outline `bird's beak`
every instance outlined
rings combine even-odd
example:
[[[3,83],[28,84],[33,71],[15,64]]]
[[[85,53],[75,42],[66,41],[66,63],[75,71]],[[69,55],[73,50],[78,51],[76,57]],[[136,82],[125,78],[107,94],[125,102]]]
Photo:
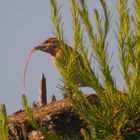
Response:
[[[45,45],[41,44],[39,45],[34,47],[35,50],[42,50],[44,46]]]
[[[39,45],[34,47],[35,50],[38,50],[43,51],[47,50],[47,45],[45,44],[41,44]],[[46,50],[44,50],[44,49],[45,49]]]

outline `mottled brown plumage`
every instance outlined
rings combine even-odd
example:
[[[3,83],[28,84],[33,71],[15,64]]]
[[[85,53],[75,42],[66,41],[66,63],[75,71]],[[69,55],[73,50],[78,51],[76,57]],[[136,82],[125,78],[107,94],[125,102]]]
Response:
[[[24,81],[25,79],[26,71],[29,58],[30,58],[32,52],[36,51],[34,50],[39,50],[47,53],[51,55],[52,56],[52,60],[55,65],[57,69],[63,77],[64,75],[64,68],[67,67],[67,63],[68,61],[66,60],[70,59],[69,55],[66,55],[65,54],[60,46],[60,42],[54,37],[50,37],[52,38],[47,39],[41,43],[37,46],[32,49],[30,54],[27,60],[25,67],[24,76]],[[73,50],[74,49],[67,45],[66,46],[69,54],[74,52],[76,56],[75,66],[74,70],[71,75],[71,79],[80,87],[82,87],[87,86],[92,87],[89,81],[87,82],[85,79],[85,77],[89,77],[87,73],[88,73],[86,68],[84,67],[83,63],[82,58],[79,53]],[[81,76],[80,72],[79,72],[81,68],[85,76]],[[95,78],[95,82],[97,83],[98,81],[95,76],[91,69],[90,69],[92,73]],[[102,86],[98,83],[101,87],[102,89]],[[66,66],[64,66],[65,64]]]
[[[43,51],[47,53],[48,53],[52,56],[52,60],[55,65],[57,69],[63,77],[63,73],[65,72],[63,72],[64,66],[62,69],[62,64],[66,64],[67,66],[66,62],[66,58],[67,59],[65,55],[60,46],[60,44],[58,40],[56,38],[52,37],[53,38],[50,38],[46,40],[39,45],[34,48],[37,50]],[[75,54],[80,56],[78,57],[77,61],[77,65],[76,63],[77,66],[73,72],[72,75],[72,80],[74,80],[74,81],[77,85],[81,87],[86,86],[88,86],[84,81],[80,75],[78,74],[80,74],[79,71],[80,66],[83,65],[82,62],[80,55],[77,53]],[[73,51],[73,49],[71,47],[67,46],[69,53]]]

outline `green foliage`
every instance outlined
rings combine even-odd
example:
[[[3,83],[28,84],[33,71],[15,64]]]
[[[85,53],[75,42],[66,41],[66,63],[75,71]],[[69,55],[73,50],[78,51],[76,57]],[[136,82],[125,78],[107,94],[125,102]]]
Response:
[[[135,0],[134,3],[135,15],[130,15],[129,11],[127,8],[127,0],[119,0],[117,9],[119,17],[117,20],[117,30],[115,33],[117,41],[118,41],[119,57],[122,73],[124,78],[126,93],[123,93],[116,89],[115,81],[111,74],[112,69],[109,65],[108,48],[107,36],[110,29],[110,12],[105,0],[100,0],[101,7],[103,11],[103,15],[101,17],[97,9],[93,9],[93,15],[96,25],[97,32],[96,34],[89,17],[89,13],[86,0],[80,0],[78,1],[70,0],[70,4],[72,20],[73,34],[73,44],[72,48],[74,51],[70,53],[65,53],[67,60],[65,64],[66,68],[64,70],[64,85],[65,83],[64,93],[66,94],[73,106],[87,125],[88,131],[83,129],[80,131],[83,135],[84,139],[90,140],[95,139],[121,139],[140,139],[139,133],[137,129],[139,125],[139,117],[140,109],[139,111],[140,100],[139,89],[140,77],[139,72],[140,74],[140,55],[139,51],[140,41],[140,31],[139,27],[140,23],[140,0]],[[93,101],[95,105],[91,104],[82,94],[82,93],[71,77],[73,72],[77,69],[77,55],[76,51],[82,57],[83,67],[78,67],[79,73],[78,73],[87,83],[89,82],[90,87],[94,89],[97,93],[98,103],[95,101]],[[62,43],[61,47],[66,46],[63,39],[58,37],[58,34],[63,36],[63,30],[61,26],[55,26],[60,24],[62,19],[54,22],[52,19],[53,26],[54,24],[54,33],[58,40]],[[91,62],[95,59],[98,63],[103,80],[103,84],[99,81],[98,77],[91,69]],[[87,37],[90,42],[92,51],[92,61],[88,59],[87,55],[86,46],[85,42],[83,41],[84,36],[83,31],[87,33]],[[58,20],[57,16],[61,14],[52,12],[52,17]],[[53,12],[53,7],[58,7],[55,2],[54,5],[51,5]],[[87,73],[85,75],[85,68]],[[60,32],[55,32],[56,30]]]
[[[101,20],[98,12],[95,8],[93,11],[94,15],[95,22],[96,20],[97,32],[97,38],[93,33],[94,31],[91,23],[88,16],[88,10],[86,6],[86,2],[84,0],[80,0],[80,6],[81,6],[78,10],[80,14],[80,16],[82,20],[86,31],[88,35],[89,41],[90,39],[91,46],[94,52],[99,63],[99,67],[103,75],[103,77],[105,88],[107,91],[107,93],[113,93],[115,89],[114,80],[113,82],[113,77],[111,75],[111,70],[108,63],[109,62],[107,52],[108,44],[106,44],[106,39],[109,29],[109,22],[110,14],[108,10],[107,6],[104,0],[100,0],[101,5],[103,9],[104,15],[104,20],[103,24],[104,26],[102,28]],[[98,92],[97,90],[96,92]]]
[[[71,17],[73,32],[73,43],[71,48],[66,42],[64,36],[64,32],[62,24],[62,18],[58,4],[56,0],[49,0],[51,8],[52,14],[52,22],[54,29],[54,34],[59,41],[65,56],[65,61],[60,63],[63,67],[64,85],[64,93],[71,103],[79,115],[81,120],[83,120],[87,128],[81,128],[81,132],[83,139],[88,140],[133,140],[131,139],[140,140],[140,134],[139,130],[140,126],[140,60],[140,0],[133,0],[134,13],[132,15],[127,7],[127,0],[117,0],[118,17],[116,17],[117,29],[115,33],[118,44],[120,67],[123,77],[125,85],[126,93],[121,92],[116,88],[115,81],[111,74],[112,70],[109,64],[108,46],[107,37],[110,29],[110,13],[109,9],[105,0],[99,0],[103,13],[102,17],[97,9],[93,9],[93,16],[96,27],[96,31],[93,27],[92,23],[89,18],[89,12],[86,0],[70,0]],[[23,96],[22,101],[24,108],[28,115],[30,123],[38,130],[41,131],[44,136],[49,139],[60,140],[70,140],[70,138],[57,135],[47,131],[39,124],[36,121],[31,110],[28,106],[25,96]],[[89,102],[71,76],[75,73],[96,92],[97,98]],[[1,113],[1,121],[0,132],[3,132],[3,139],[5,140],[7,135],[6,118],[6,114],[4,109]],[[97,61],[99,69],[103,82],[102,84],[97,74],[93,71],[92,64],[93,61]],[[84,40],[85,32],[89,41],[92,52],[90,52],[92,57],[88,59],[88,49]],[[79,138],[72,138],[77,140]]]
[[[0,107],[0,140],[8,140],[8,135],[7,122],[7,116],[6,109],[4,104],[1,104]]]

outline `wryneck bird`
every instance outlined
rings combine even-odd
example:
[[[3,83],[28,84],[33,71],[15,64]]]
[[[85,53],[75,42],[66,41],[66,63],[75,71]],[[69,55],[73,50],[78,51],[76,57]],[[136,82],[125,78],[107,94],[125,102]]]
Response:
[[[27,70],[28,62],[30,58],[30,57],[34,51],[39,50],[47,53],[51,55],[52,56],[52,60],[54,64],[55,64],[57,69],[63,77],[64,76],[63,69],[64,71],[64,66],[62,65],[68,65],[66,64],[66,60],[68,56],[68,55],[66,56],[64,52],[60,46],[60,42],[54,37],[50,37],[52,38],[49,38],[44,41],[37,46],[33,48],[28,56],[27,60],[25,64],[24,75],[24,84],[25,82],[26,72]],[[81,55],[76,51],[76,53],[75,53],[77,57],[76,58],[76,63],[75,65],[76,67],[72,73],[71,78],[77,85],[79,87],[86,87],[84,86],[92,87],[90,83],[89,85],[89,81],[85,80],[85,77],[90,77],[86,75],[88,74],[87,70],[84,66]],[[95,79],[95,83],[98,85],[100,85],[100,88],[103,89],[101,85],[99,84],[98,80],[92,70],[90,68],[90,70],[93,75]],[[73,48],[67,45],[66,44],[66,48],[70,54],[71,53],[75,50]],[[80,68],[81,68],[83,72],[81,72],[87,76],[84,76],[84,77],[80,75]]]

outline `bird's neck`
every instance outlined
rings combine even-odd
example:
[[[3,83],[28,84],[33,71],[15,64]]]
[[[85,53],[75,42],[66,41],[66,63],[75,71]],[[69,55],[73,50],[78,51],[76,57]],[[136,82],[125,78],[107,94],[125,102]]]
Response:
[[[63,54],[61,49],[60,48],[56,48],[52,53],[51,55],[56,58],[61,58]]]

